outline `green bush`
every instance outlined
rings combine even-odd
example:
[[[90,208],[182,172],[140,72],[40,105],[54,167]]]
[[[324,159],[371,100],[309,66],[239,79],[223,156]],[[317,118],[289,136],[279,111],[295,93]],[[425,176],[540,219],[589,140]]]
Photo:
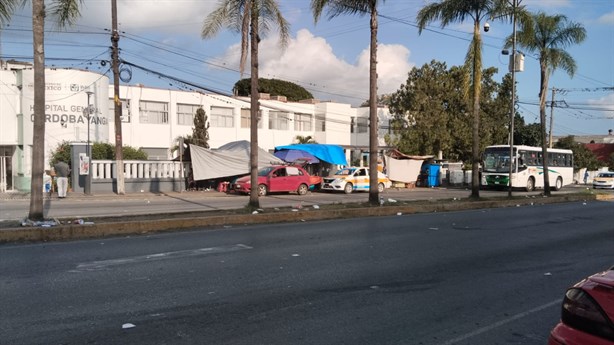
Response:
[[[93,142],[91,147],[92,157],[93,160],[115,160],[115,146],[108,143]],[[63,141],[51,152],[50,165],[53,165],[60,160],[67,162],[70,166],[71,154],[71,147],[69,141]],[[124,160],[147,160],[148,158],[147,154],[140,148],[137,149],[129,146],[124,146],[122,149]]]

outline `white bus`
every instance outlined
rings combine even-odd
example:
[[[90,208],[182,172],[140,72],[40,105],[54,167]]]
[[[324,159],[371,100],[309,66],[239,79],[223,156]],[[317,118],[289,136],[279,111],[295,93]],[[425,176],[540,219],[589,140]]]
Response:
[[[512,188],[523,188],[527,191],[533,191],[535,188],[544,188],[543,170],[542,161],[543,157],[541,147],[534,147],[521,145],[513,146],[512,177]],[[495,145],[486,147],[483,155],[482,178],[482,185],[490,187],[509,187],[510,145]],[[556,190],[558,190],[564,186],[573,183],[573,151],[565,149],[547,149],[548,157],[549,178],[550,186]]]

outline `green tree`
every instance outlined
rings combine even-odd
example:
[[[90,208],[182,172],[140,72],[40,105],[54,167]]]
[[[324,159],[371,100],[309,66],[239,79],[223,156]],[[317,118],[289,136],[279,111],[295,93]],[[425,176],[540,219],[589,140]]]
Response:
[[[210,38],[216,35],[223,26],[241,34],[241,49],[240,72],[242,77],[247,56],[248,42],[249,42],[251,61],[251,90],[258,90],[258,45],[260,41],[260,34],[266,34],[271,25],[275,24],[279,29],[280,44],[285,47],[289,38],[289,24],[282,15],[277,0],[222,0],[219,5],[205,20],[201,34],[202,38]],[[257,175],[258,171],[258,132],[259,94],[255,92],[251,94],[250,123],[250,177],[251,187],[248,208],[259,208]]]
[[[189,144],[191,144],[206,148],[210,147],[208,142],[209,140],[209,135],[208,131],[209,127],[209,123],[207,123],[207,117],[206,113],[202,107],[197,109],[196,113],[193,120],[194,124],[193,131],[190,140]]]
[[[390,98],[390,110],[393,115],[392,128],[392,135],[387,136],[387,144],[393,146],[406,153],[420,155],[436,155],[440,150],[447,159],[461,160],[469,164],[471,160],[472,137],[470,108],[463,95],[464,79],[467,75],[465,67],[453,67],[448,69],[445,63],[433,61],[418,68],[414,68],[409,72],[407,81]],[[505,79],[502,85],[493,80],[496,69],[490,68],[484,71],[481,105],[483,110],[481,122],[482,135],[479,147],[505,142],[508,136],[507,129],[502,124],[508,121],[507,107],[501,105],[508,104],[511,93],[509,85],[511,78]]]
[[[377,100],[377,46],[378,18],[377,6],[381,2],[382,4],[385,0],[311,0],[311,6],[316,23],[319,19],[325,7],[328,8],[328,14],[329,20],[342,14],[358,15],[362,16],[366,14],[370,14],[370,69],[369,78],[370,82],[369,91],[369,100]],[[378,134],[377,102],[369,102],[369,169],[370,180],[369,195],[369,203],[372,205],[379,205],[378,176]]]
[[[524,118],[517,114],[515,116],[514,141],[514,145],[541,146],[541,125],[538,123],[526,124]]]
[[[574,154],[574,170],[578,170],[583,168],[587,168],[589,170],[596,170],[601,167],[601,164],[594,153],[585,146],[583,144],[575,142],[574,136],[571,135],[560,139],[556,142],[554,146],[555,148],[568,149],[572,150]]]
[[[546,128],[546,105],[549,77],[556,69],[563,69],[572,77],[577,67],[574,59],[565,49],[571,45],[581,43],[586,37],[586,31],[582,25],[568,21],[566,16],[562,15],[549,16],[542,12],[532,15],[531,20],[521,23],[521,29],[517,34],[516,40],[518,45],[528,52],[539,54],[540,74],[540,90],[539,94],[540,102],[541,141],[542,151],[547,153]],[[544,174],[544,195],[550,195],[550,189],[549,174]],[[548,160],[543,159],[543,170],[548,172]],[[510,47],[514,37],[508,37],[506,47]]]
[[[471,80],[473,99],[472,110],[473,114],[472,133],[472,188],[471,197],[479,199],[479,185],[480,137],[479,133],[480,123],[480,101],[482,82],[482,42],[480,30],[482,22],[489,18],[505,19],[511,17],[513,9],[507,0],[442,0],[427,5],[419,11],[417,18],[419,33],[431,22],[440,21],[442,28],[452,23],[463,22],[468,18],[473,22],[473,37],[466,58],[467,71],[471,73]],[[524,8],[518,8],[519,12]]]
[[[305,136],[297,135],[295,138],[296,143],[299,144],[305,144],[316,143],[315,139],[311,136]]]
[[[275,79],[270,79],[260,78],[258,84],[260,93],[267,93],[273,96],[285,96],[290,101],[294,101],[294,102],[306,99],[311,99],[314,97],[311,93],[301,86],[291,82]],[[242,79],[235,83],[233,90],[235,94],[239,96],[247,96],[251,95],[251,79]]]

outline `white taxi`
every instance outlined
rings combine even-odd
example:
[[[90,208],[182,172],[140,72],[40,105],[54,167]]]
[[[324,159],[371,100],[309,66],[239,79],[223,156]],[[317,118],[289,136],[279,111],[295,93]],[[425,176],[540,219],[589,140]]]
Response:
[[[607,188],[614,189],[614,172],[600,172],[593,180],[593,187],[594,189],[601,188]]]
[[[347,194],[351,193],[354,191],[369,191],[369,168],[365,167],[347,167],[349,168],[344,168],[336,172],[334,176],[324,177],[321,188],[322,190],[335,191],[343,191]],[[383,192],[385,188],[391,188],[392,183],[386,175],[378,171],[378,192]]]

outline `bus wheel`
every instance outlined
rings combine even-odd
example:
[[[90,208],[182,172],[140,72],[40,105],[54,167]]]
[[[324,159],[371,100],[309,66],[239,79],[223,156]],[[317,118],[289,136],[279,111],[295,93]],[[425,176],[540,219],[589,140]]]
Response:
[[[533,177],[530,177],[527,181],[526,187],[525,188],[527,192],[531,192],[532,191],[535,189],[535,181]]]
[[[561,177],[558,177],[556,181],[554,189],[555,191],[559,191],[562,187],[563,186],[563,182]]]

